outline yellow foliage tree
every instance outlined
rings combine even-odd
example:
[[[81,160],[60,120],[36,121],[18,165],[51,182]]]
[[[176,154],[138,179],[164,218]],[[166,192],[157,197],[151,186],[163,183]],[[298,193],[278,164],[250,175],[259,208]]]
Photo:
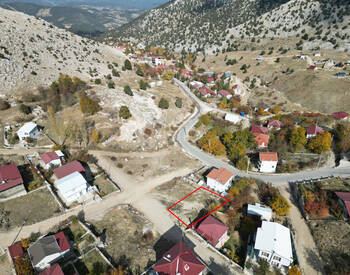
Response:
[[[293,265],[292,264],[288,271],[288,275],[302,275],[302,274],[300,270],[297,266]]]
[[[101,141],[101,133],[98,131],[94,129],[92,131],[92,141],[95,143],[100,143]]]
[[[166,80],[170,81],[174,76],[175,75],[173,71],[169,70],[168,71],[164,71],[162,75],[162,79],[165,80]]]
[[[314,138],[309,142],[308,147],[310,150],[316,153],[324,153],[330,150],[332,139],[331,135],[329,132],[325,131],[325,132],[320,133]]]
[[[28,248],[30,244],[29,243],[28,239],[21,239],[21,246],[26,249],[27,248]]]
[[[282,110],[283,109],[279,106],[274,106],[271,110],[273,114],[277,114],[281,112]]]
[[[276,213],[283,216],[287,214],[289,212],[290,206],[285,198],[281,195],[277,195],[272,202],[270,206]]]
[[[209,153],[211,153],[215,155],[225,155],[226,151],[226,149],[224,145],[221,142],[219,138],[216,134],[216,131],[214,130],[209,130],[204,136],[197,141],[198,146],[203,150]]]

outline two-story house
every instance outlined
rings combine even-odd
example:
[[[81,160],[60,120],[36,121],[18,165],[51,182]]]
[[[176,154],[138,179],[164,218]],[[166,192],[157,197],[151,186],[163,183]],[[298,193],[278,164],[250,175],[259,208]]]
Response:
[[[230,187],[234,174],[225,168],[221,168],[219,169],[213,168],[207,176],[207,185],[208,187],[213,189],[216,191],[221,193],[224,192]]]
[[[263,173],[275,173],[278,161],[278,156],[276,152],[259,152],[259,171]]]

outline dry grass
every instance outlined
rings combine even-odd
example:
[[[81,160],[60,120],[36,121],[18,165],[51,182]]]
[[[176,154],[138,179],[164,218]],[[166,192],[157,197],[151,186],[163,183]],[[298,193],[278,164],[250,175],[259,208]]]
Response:
[[[13,274],[12,271],[10,261],[7,255],[8,254],[2,254],[4,255],[0,256],[0,274],[5,275],[9,275]]]

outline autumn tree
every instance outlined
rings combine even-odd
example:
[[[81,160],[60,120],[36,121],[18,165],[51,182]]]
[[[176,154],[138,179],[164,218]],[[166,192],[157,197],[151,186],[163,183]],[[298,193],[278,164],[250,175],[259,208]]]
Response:
[[[115,269],[112,269],[104,273],[106,275],[127,275],[129,272],[121,266],[119,266]]]
[[[0,100],[0,110],[6,110],[10,108],[10,104],[6,101],[2,100]]]
[[[297,267],[299,266],[292,265],[291,266],[288,270],[288,275],[302,275],[302,274],[299,268]]]
[[[100,143],[102,139],[102,136],[100,132],[95,129],[92,129],[92,142],[96,143]]]
[[[34,271],[31,264],[28,254],[26,254],[20,257],[16,257],[14,260],[14,265],[17,275],[34,275]]]
[[[84,114],[93,115],[95,114],[102,109],[99,104],[97,100],[94,100],[90,98],[86,95],[82,95],[80,98],[80,108],[81,110]]]
[[[331,134],[327,131],[317,134],[317,136],[310,140],[310,141],[308,144],[308,148],[312,151],[316,153],[324,153],[329,151],[331,146],[332,140]]]
[[[197,141],[198,146],[203,150],[207,152],[211,153],[215,155],[225,155],[226,151],[226,149],[224,145],[221,142],[218,136],[217,135],[215,130],[209,130],[204,136]]]
[[[283,216],[287,214],[289,212],[290,206],[286,199],[281,195],[277,195],[274,199],[270,205],[273,210],[278,214]]]
[[[173,80],[173,78],[175,74],[172,70],[166,70],[168,71],[164,71],[162,75],[162,79],[165,80],[170,81],[172,78]]]
[[[350,123],[345,122],[341,122],[336,125],[334,130],[335,134],[335,140],[336,150],[339,152],[345,152],[350,151]]]
[[[271,110],[273,114],[277,114],[281,112],[282,110],[283,109],[279,106],[277,105],[275,106],[271,109]]]
[[[292,147],[292,150],[295,151],[301,150],[305,145],[307,142],[306,134],[306,130],[302,127],[294,127],[290,134],[289,139],[289,141]]]

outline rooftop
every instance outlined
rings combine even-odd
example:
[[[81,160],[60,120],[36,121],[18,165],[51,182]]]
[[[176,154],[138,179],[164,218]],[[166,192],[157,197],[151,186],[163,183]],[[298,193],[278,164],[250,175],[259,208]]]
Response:
[[[16,165],[15,164],[11,164],[9,165],[1,166],[0,169],[0,192],[7,190],[18,185],[23,184],[23,180],[21,175]]]
[[[207,178],[210,178],[215,180],[223,185],[227,183],[234,174],[225,168],[222,168],[218,169],[214,168],[214,169],[210,171],[210,172],[207,176]]]
[[[278,156],[276,152],[259,152],[259,157],[260,161],[271,161],[278,162]]]
[[[214,246],[216,246],[219,241],[219,240],[224,234],[224,233],[228,231],[229,227],[224,224],[220,221],[215,218],[211,215],[210,215],[204,219],[197,225],[195,230],[206,239]]]
[[[81,172],[79,173],[85,172],[85,170],[81,163],[79,161],[75,160],[75,161],[68,163],[58,168],[54,169],[54,173],[56,176],[59,179],[69,175],[75,172]]]

